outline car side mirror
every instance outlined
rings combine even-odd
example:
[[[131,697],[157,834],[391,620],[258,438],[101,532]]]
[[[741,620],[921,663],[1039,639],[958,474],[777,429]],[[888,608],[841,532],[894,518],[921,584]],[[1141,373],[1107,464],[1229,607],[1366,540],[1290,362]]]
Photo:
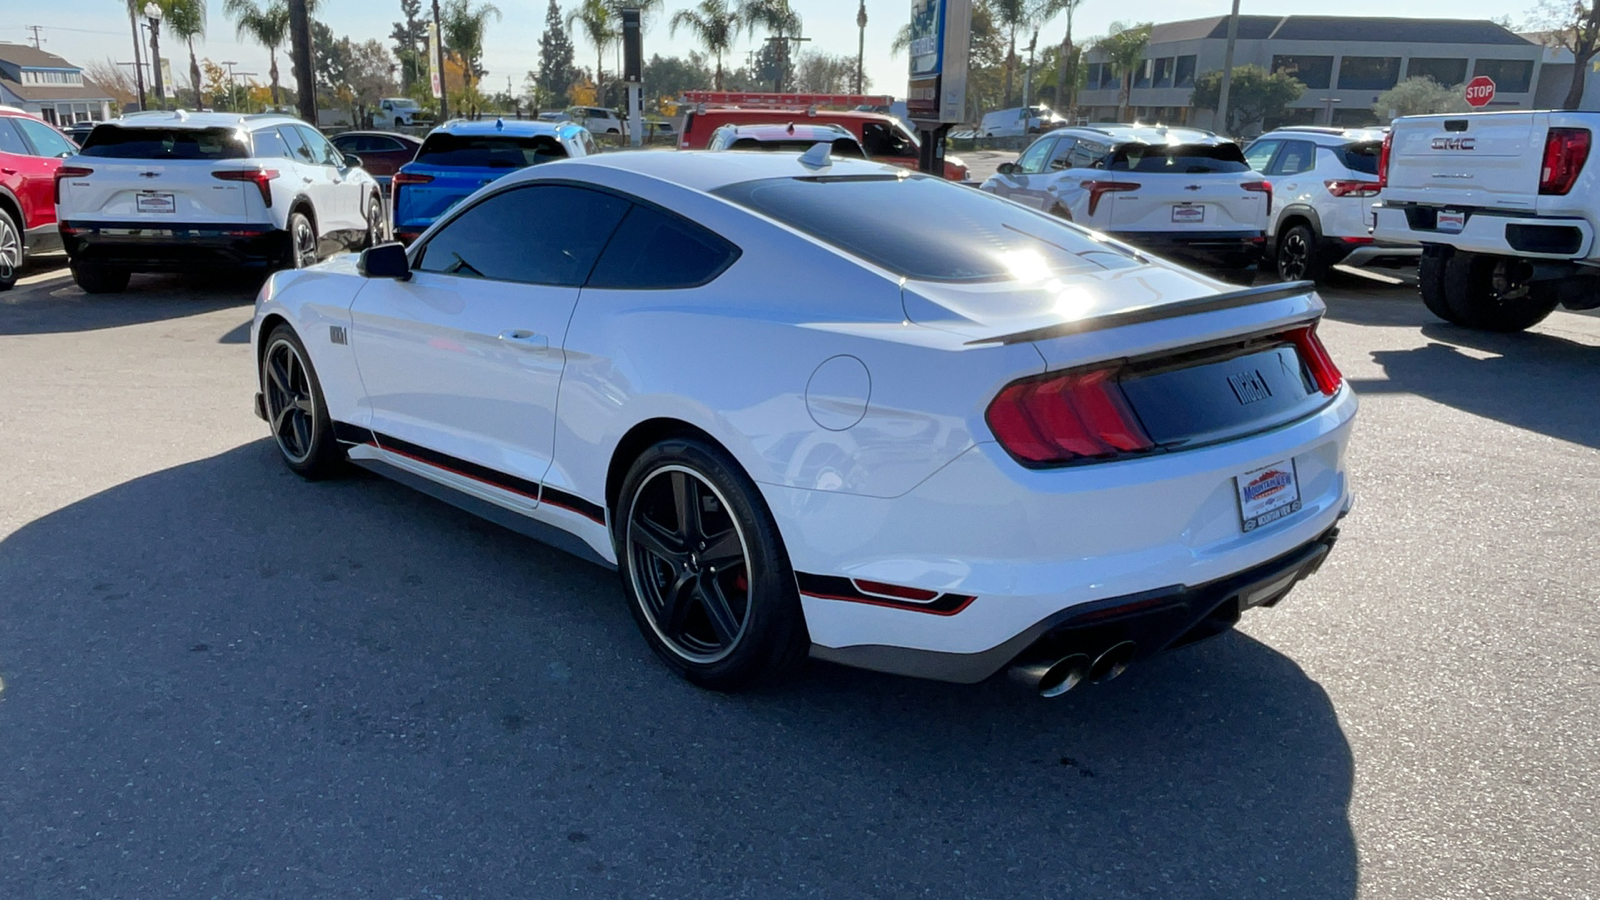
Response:
[[[1016,165],[1010,162],[1006,162],[1000,164],[997,168],[997,174],[1004,175],[1011,175],[1015,173],[1017,169]]]
[[[363,162],[359,156],[355,154],[346,152],[341,153],[344,160],[346,168],[363,168]]]
[[[391,278],[403,281],[410,279],[411,273],[408,257],[405,247],[397,242],[388,242],[368,248],[361,253],[358,262],[358,272],[365,278]]]

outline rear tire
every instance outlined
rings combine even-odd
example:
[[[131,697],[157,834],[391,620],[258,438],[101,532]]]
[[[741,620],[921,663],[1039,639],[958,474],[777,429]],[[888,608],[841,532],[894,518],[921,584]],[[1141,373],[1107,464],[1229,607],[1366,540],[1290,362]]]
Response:
[[[316,233],[309,217],[303,212],[297,210],[291,213],[286,224],[287,228],[289,244],[283,267],[291,269],[303,269],[315,264],[318,260]]]
[[[7,210],[0,209],[0,291],[10,290],[15,284],[19,277],[24,258],[24,245],[20,226]]]
[[[367,233],[363,249],[369,249],[383,242],[386,238],[386,218],[384,214],[383,205],[378,195],[374,194],[369,198],[366,209]]]
[[[85,293],[94,294],[120,293],[126,290],[130,280],[131,274],[128,270],[112,268],[84,263],[72,263],[70,267],[74,281]]]
[[[1325,279],[1327,268],[1323,263],[1316,235],[1307,224],[1295,224],[1280,236],[1275,255],[1276,270],[1279,278],[1288,282],[1304,280],[1319,282]]]
[[[754,483],[722,448],[694,438],[673,438],[649,448],[633,463],[624,481],[613,518],[621,578],[634,617],[647,642],[668,667],[696,685],[720,691],[739,691],[776,679],[794,670],[805,658],[810,644],[793,572],[775,522]]]
[[[1445,301],[1459,323],[1467,327],[1496,332],[1512,332],[1524,330],[1545,319],[1556,307],[1558,300],[1552,286],[1521,280],[1515,270],[1520,265],[1520,260],[1474,253],[1455,253],[1445,264],[1444,287]]]
[[[1452,324],[1463,324],[1449,305],[1445,298],[1445,270],[1448,257],[1442,255],[1426,254],[1419,260],[1419,293],[1426,308],[1437,317]]]

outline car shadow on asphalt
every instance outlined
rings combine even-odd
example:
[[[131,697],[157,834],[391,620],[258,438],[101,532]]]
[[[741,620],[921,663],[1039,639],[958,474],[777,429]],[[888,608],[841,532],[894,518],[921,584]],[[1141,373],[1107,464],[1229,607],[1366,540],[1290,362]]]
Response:
[[[62,275],[0,293],[0,336],[82,332],[142,324],[197,315],[221,309],[243,307],[252,304],[263,279],[259,276],[230,273],[182,275],[135,275],[125,293],[87,295],[63,271]]]
[[[0,896],[53,896],[81,884],[100,896],[399,896],[1010,897],[1125,896],[1354,898],[1358,860],[1348,813],[1353,757],[1327,694],[1284,654],[1239,633],[1161,656],[1109,683],[1045,702],[1000,679],[973,686],[932,683],[814,664],[788,685],[736,697],[701,691],[667,674],[638,635],[613,575],[372,475],[308,484],[287,473],[266,440],[124,483],[34,520],[0,541],[0,819],[7,827]]]

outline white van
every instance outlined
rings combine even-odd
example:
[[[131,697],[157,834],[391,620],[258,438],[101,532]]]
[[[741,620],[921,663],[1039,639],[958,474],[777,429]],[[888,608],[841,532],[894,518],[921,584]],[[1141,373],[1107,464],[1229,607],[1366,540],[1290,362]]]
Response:
[[[1032,106],[998,110],[985,115],[979,125],[979,137],[1001,137],[1018,136],[1043,132],[1068,124],[1067,120],[1043,106]]]

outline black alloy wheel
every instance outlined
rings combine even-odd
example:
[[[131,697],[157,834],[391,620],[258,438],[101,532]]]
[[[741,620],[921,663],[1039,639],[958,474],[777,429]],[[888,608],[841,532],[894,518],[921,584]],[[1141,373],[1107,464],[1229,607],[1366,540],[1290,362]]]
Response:
[[[11,289],[19,278],[23,259],[23,244],[19,229],[9,213],[0,209],[0,291]]]
[[[290,242],[288,268],[304,269],[318,262],[317,237],[310,220],[303,212],[292,212],[289,218],[288,227]]]
[[[308,362],[308,355],[302,343],[287,325],[279,325],[268,337],[262,359],[261,382],[266,416],[275,441],[286,466],[301,476],[313,480],[336,474],[342,466],[344,455],[332,434],[331,423],[318,379]]]
[[[1550,284],[1531,281],[1532,267],[1523,260],[1473,253],[1456,252],[1445,263],[1444,297],[1457,322],[1467,327],[1499,332],[1523,331],[1546,318],[1557,307],[1558,299]]]
[[[1296,224],[1285,232],[1279,241],[1276,250],[1276,266],[1279,279],[1290,282],[1305,280],[1320,281],[1325,274],[1324,267],[1319,264],[1315,233],[1305,224]]]
[[[369,249],[385,241],[385,217],[382,203],[377,195],[372,195],[367,202],[366,213],[367,231],[364,249]]]
[[[647,641],[668,666],[699,685],[720,690],[740,690],[788,671],[804,659],[809,644],[795,582],[775,526],[753,483],[721,448],[694,439],[672,439],[649,449],[634,463],[622,488],[617,526],[619,566],[633,612]]]

